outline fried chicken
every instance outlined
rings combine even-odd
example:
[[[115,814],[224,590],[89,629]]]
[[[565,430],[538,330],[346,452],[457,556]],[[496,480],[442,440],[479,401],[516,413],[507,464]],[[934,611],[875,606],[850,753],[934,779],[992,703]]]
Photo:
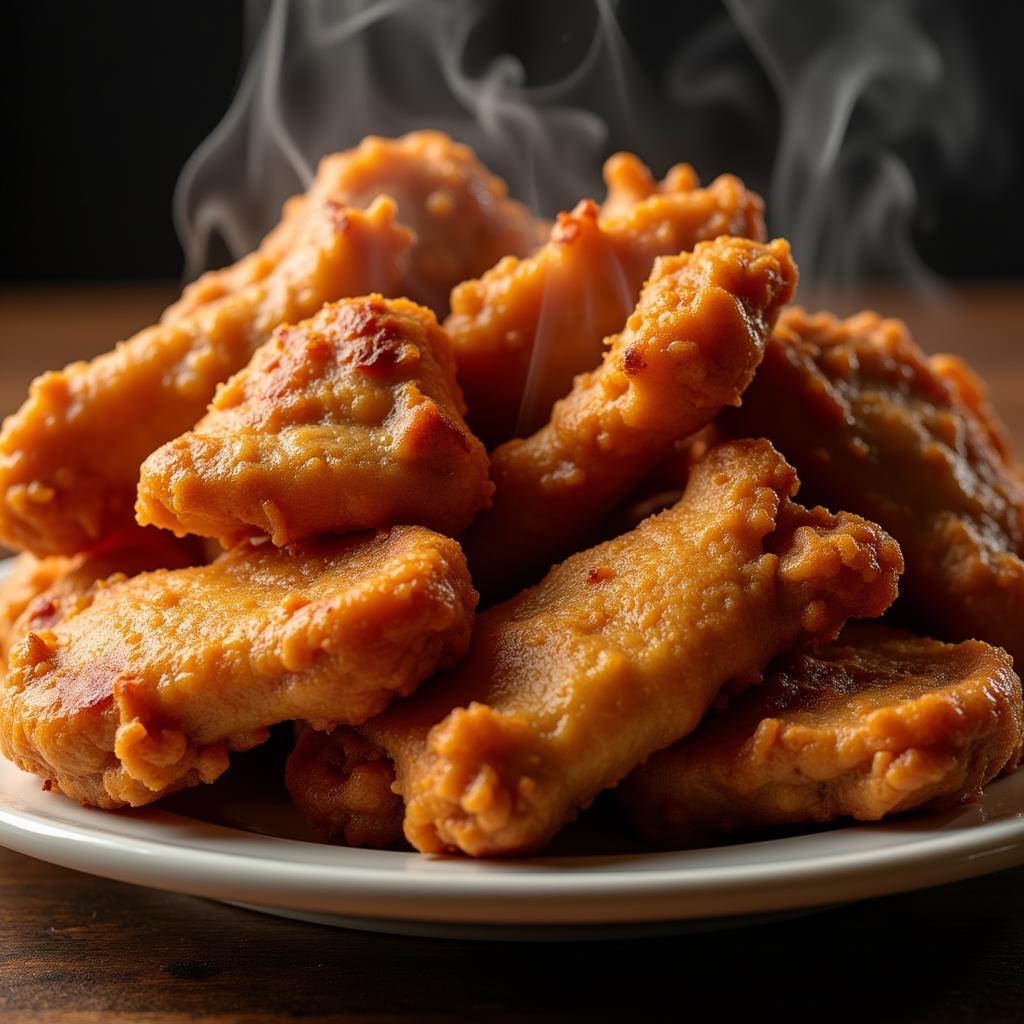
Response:
[[[37,378],[22,409],[5,421],[0,438],[0,540],[40,556],[81,552],[131,519],[140,465],[154,449],[188,429],[202,416],[218,384],[242,367],[281,321],[294,322],[313,314],[327,301],[372,291],[392,292],[399,284],[398,261],[411,242],[409,233],[394,222],[394,203],[383,198],[365,212],[325,203],[312,212],[301,239],[269,275],[234,294],[206,303],[168,323],[145,329],[107,354]]]
[[[718,445],[694,468],[681,502],[627,534],[570,557],[534,587],[480,615],[466,662],[358,730],[395,765],[396,790],[406,800],[404,835],[421,851],[461,850],[472,855],[506,855],[539,850],[572,816],[655,752],[692,731],[727,681],[754,679],[773,656],[803,640],[834,637],[847,617],[880,615],[895,597],[901,561],[898,545],[878,527],[854,516],[804,508],[790,500],[797,487],[796,475],[766,441]],[[338,805],[317,801],[317,817],[352,842],[371,834],[387,836],[394,827],[394,808],[380,780],[381,757],[367,757],[336,734],[333,787],[320,790]]]
[[[523,438],[540,427],[548,419],[553,403],[568,391],[576,374],[589,370],[599,362],[603,339],[622,328],[657,257],[692,249],[696,243],[728,234],[763,240],[762,201],[733,176],[721,176],[706,189],[699,189],[691,170],[683,165],[671,171],[662,186],[626,188],[623,179],[651,174],[635,157],[620,153],[606,164],[609,199],[602,217],[593,201],[584,200],[570,213],[560,213],[547,244],[527,259],[505,258],[478,280],[468,280],[452,292],[452,312],[445,324],[455,346],[460,380],[468,401],[470,425],[490,448],[514,436]]]
[[[174,531],[218,538],[227,546],[253,534],[266,534],[279,546],[327,533],[343,533],[400,523],[425,525],[454,536],[461,532],[490,497],[487,452],[465,425],[449,340],[429,310],[403,299],[387,300],[377,295],[328,304],[309,321],[279,328],[248,366],[220,389],[208,413],[196,428],[154,452],[142,466],[137,505],[138,520]]]
[[[181,300],[167,311],[164,319],[173,320],[211,299],[236,291],[268,274],[294,243],[311,212],[325,201],[362,208],[384,193],[398,203],[398,220],[415,232],[416,240],[402,269],[402,282],[397,292],[446,315],[450,290],[462,280],[480,275],[505,255],[526,255],[543,242],[548,225],[534,217],[525,206],[508,198],[506,184],[479,161],[472,150],[439,131],[417,131],[393,140],[369,135],[355,148],[323,157],[307,194],[292,197],[284,205],[281,220],[254,252],[228,268],[207,273],[187,288]]]
[[[401,844],[404,805],[401,797],[393,792],[394,770],[384,752],[353,730],[340,728],[329,734],[302,724],[297,731],[295,746],[287,761],[285,781],[294,805],[323,842],[344,841],[353,846],[383,849]]]
[[[875,821],[888,814],[919,808],[942,809],[977,798],[986,783],[1019,761],[1022,741],[1021,684],[1007,652],[973,640],[953,646],[874,625],[848,628],[837,642],[811,651],[786,654],[772,666],[763,683],[748,690],[721,714],[710,714],[694,733],[653,757],[624,781],[615,794],[641,833],[661,845],[691,844],[758,827],[825,822],[844,817]]]
[[[624,331],[612,339],[600,368],[577,378],[570,395],[555,405],[550,422],[528,439],[509,441],[492,452],[491,470],[496,489],[493,506],[476,520],[464,541],[475,582],[485,597],[506,596],[519,583],[533,582],[556,561],[591,541],[599,524],[670,451],[673,444],[707,424],[723,406],[735,404],[754,373],[778,310],[792,295],[797,275],[786,241],[765,244],[727,237],[698,244],[692,253],[659,258]]]
[[[117,575],[127,577],[162,568],[173,569],[198,564],[203,560],[201,546],[190,539],[177,539],[162,531],[131,526],[103,540],[87,551],[74,556],[55,556],[39,559],[27,552],[19,556],[0,587],[0,664],[4,664],[12,644],[27,632],[49,629],[66,614],[84,600],[95,584]]]
[[[267,727],[282,720],[306,719],[321,727],[360,722],[380,711],[394,697],[407,694],[439,667],[453,664],[467,649],[476,597],[458,544],[420,527],[397,527],[390,531],[285,549],[245,542],[206,566],[145,574],[98,588],[50,630],[30,633],[13,646],[0,696],[0,752],[81,802],[107,808],[148,803],[171,791],[217,778],[228,766],[228,751],[248,749],[265,739]]]
[[[1024,658],[1024,486],[1009,458],[1004,431],[992,411],[980,382],[958,359],[925,357],[902,323],[865,312],[846,320],[795,309],[783,311],[757,376],[740,409],[723,417],[723,427],[735,436],[766,436],[793,462],[805,483],[805,493],[828,506],[847,508],[878,522],[900,542],[908,565],[901,598],[934,633],[947,640],[975,638],[1006,648],[1016,659]]]

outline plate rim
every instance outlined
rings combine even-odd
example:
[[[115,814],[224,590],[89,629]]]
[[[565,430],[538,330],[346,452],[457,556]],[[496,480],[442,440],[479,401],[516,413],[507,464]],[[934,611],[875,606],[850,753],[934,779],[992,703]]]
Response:
[[[966,826],[931,830],[919,827],[948,816],[912,819],[911,837],[899,843],[816,853],[853,835],[902,834],[901,822],[848,826],[811,836],[786,837],[706,850],[483,862],[389,851],[358,851],[254,833],[158,809],[113,814],[79,806],[62,795],[37,791],[35,801],[54,801],[53,813],[4,795],[12,783],[25,790],[37,781],[6,762],[0,766],[0,845],[59,865],[126,882],[221,900],[396,921],[435,921],[482,924],[603,924],[703,919],[820,906],[932,886],[1024,863],[1024,780],[1018,779],[1020,809],[1008,817]],[[766,849],[776,854],[795,839],[810,847],[809,853],[758,862],[702,867],[686,866],[688,854],[714,858],[717,851]],[[156,834],[167,826],[197,833],[193,839]],[[319,861],[285,854],[318,851]],[[1006,789],[1012,776],[989,787]]]
[[[905,821],[846,825],[830,831],[698,850],[480,861],[403,852],[351,850],[233,828],[152,806],[114,814],[82,806],[58,793],[43,793],[36,779],[0,757],[0,846],[53,864],[122,882],[229,902],[384,921],[483,926],[532,926],[608,925],[708,920],[817,907],[937,885],[1024,864],[1024,772],[990,783],[979,806],[1016,784],[1015,812],[994,820],[954,827],[962,811],[907,820],[916,839],[816,854],[816,847],[840,844],[845,836],[899,833]],[[807,855],[704,868],[686,865],[687,859],[715,857],[717,851],[782,850],[784,844],[809,846]],[[185,828],[226,849],[210,848],[180,833]],[[8,574],[15,558],[0,559],[0,581]],[[947,817],[952,827],[921,828]]]

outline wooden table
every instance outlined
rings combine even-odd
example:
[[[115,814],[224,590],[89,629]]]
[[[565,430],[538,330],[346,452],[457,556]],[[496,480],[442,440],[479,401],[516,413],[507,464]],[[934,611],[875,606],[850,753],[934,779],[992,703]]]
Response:
[[[405,939],[301,925],[199,900],[108,882],[0,851],[0,1021],[134,1022],[235,1021],[586,1021],[780,1019],[840,1021],[1018,1021],[1024,1018],[1024,869],[936,889],[873,901],[747,930],[627,943],[520,945]],[[93,353],[150,320],[175,291],[169,286],[16,291],[0,295],[0,412],[15,408],[30,377],[50,365]],[[871,297],[881,308],[907,316],[928,349],[964,352],[989,377],[995,399],[1017,439],[1024,439],[1024,286],[963,289],[941,302],[878,292]],[[841,299],[836,305],[852,310],[854,299]]]

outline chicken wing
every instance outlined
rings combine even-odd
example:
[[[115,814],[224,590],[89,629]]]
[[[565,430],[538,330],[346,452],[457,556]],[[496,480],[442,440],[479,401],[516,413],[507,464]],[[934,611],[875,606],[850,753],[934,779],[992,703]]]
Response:
[[[200,545],[190,539],[177,539],[162,531],[130,526],[77,556],[53,556],[41,560],[28,553],[21,554],[0,587],[0,664],[4,664],[12,644],[27,632],[49,629],[66,614],[84,600],[95,584],[117,575],[128,577],[153,570],[182,568],[200,563],[203,559]]]
[[[505,258],[478,280],[467,280],[452,292],[452,312],[445,323],[455,345],[460,381],[467,397],[470,424],[490,448],[514,436],[525,437],[546,422],[555,401],[569,390],[574,377],[599,362],[603,338],[622,329],[656,257],[692,249],[697,242],[728,234],[763,240],[762,202],[733,176],[724,176],[701,190],[688,168],[673,169],[663,187],[642,196],[619,185],[623,166],[637,166],[650,175],[637,158],[622,154],[605,165],[610,194],[605,217],[589,199],[581,202],[571,213],[560,213],[547,244],[528,259]],[[625,197],[638,195],[635,204]]]
[[[105,808],[148,803],[175,789],[215,779],[227,768],[229,751],[247,749],[265,739],[267,726],[283,720],[306,719],[325,729],[338,722],[357,723],[378,712],[394,697],[409,693],[437,668],[454,663],[467,649],[476,597],[457,543],[419,527],[396,527],[390,531],[285,549],[245,542],[207,566],[144,574],[99,588],[50,630],[28,634],[13,646],[0,696],[0,750],[25,770],[38,774],[71,797]]]
[[[1004,431],[988,404],[982,385],[958,359],[925,357],[902,323],[865,312],[847,320],[793,309],[784,311],[742,408],[723,417],[723,427],[735,436],[767,436],[797,467],[810,497],[830,507],[844,507],[879,522],[901,543],[908,565],[902,595],[914,612],[940,637],[951,640],[978,638],[1007,649],[1016,659],[1024,656],[1024,485],[1008,455]]]
[[[901,561],[898,545],[877,526],[847,514],[805,509],[792,501],[797,476],[766,441],[753,441],[716,446],[694,467],[682,501],[629,533],[568,558],[535,587],[480,615],[466,662],[363,726],[358,733],[393,761],[397,791],[406,800],[404,834],[420,851],[460,850],[473,855],[515,854],[540,849],[574,814],[656,751],[692,731],[727,681],[752,681],[772,657],[801,640],[834,636],[847,617],[880,615],[895,597]],[[394,810],[380,782],[381,757],[367,757],[341,733],[335,737],[334,787],[321,789],[337,806],[317,805],[318,819],[351,841],[394,829]]]
[[[154,452],[142,466],[137,505],[137,520],[175,531],[219,538],[227,546],[253,534],[266,534],[279,546],[327,533],[343,533],[401,523],[421,524],[456,536],[491,497],[486,451],[465,425],[449,340],[429,310],[403,299],[385,300],[379,294],[328,305],[307,322],[279,328],[250,364],[220,389],[208,413],[196,428]]]
[[[1019,761],[1024,727],[1020,683],[1007,652],[973,640],[954,646],[877,626],[850,627],[837,642],[814,650],[785,655],[774,664],[762,684],[750,689],[720,714],[710,714],[694,733],[653,757],[624,781],[615,794],[641,833],[661,845],[692,844],[756,827],[830,821],[844,816],[873,821],[891,813],[926,807],[940,809],[976,798],[986,783]]]
[[[723,406],[735,404],[755,372],[778,309],[791,297],[798,276],[785,240],[765,245],[738,238],[725,237],[698,244],[692,253],[660,258],[625,329],[612,340],[600,369],[578,377],[569,395],[555,406],[549,423],[528,439],[509,441],[492,452],[491,469],[496,491],[492,508],[478,518],[464,540],[476,585],[486,597],[505,596],[519,583],[533,582],[557,560],[590,542],[598,525],[675,444],[710,421]]]
[[[415,231],[416,240],[403,267],[399,292],[445,316],[451,289],[461,281],[478,275],[506,255],[525,255],[541,244],[548,227],[523,205],[507,197],[507,185],[480,162],[471,149],[439,131],[417,131],[393,140],[369,135],[355,148],[323,157],[308,192],[286,201],[281,220],[256,251],[226,269],[208,272],[186,289],[181,300],[166,312],[165,320],[174,320],[206,302],[240,289],[268,274],[294,243],[311,212],[325,201],[362,208],[383,194],[393,197],[398,205],[398,221]]]
[[[199,306],[192,314],[142,331],[106,355],[37,378],[22,409],[5,421],[0,437],[0,540],[38,555],[69,554],[84,550],[131,519],[140,465],[154,449],[188,429],[201,417],[218,384],[245,365],[278,324],[309,317],[327,301],[377,290],[388,293],[398,286],[398,260],[410,244],[410,234],[394,222],[394,202],[383,198],[365,212],[327,204],[319,207],[306,226],[302,239],[270,275],[233,295]]]

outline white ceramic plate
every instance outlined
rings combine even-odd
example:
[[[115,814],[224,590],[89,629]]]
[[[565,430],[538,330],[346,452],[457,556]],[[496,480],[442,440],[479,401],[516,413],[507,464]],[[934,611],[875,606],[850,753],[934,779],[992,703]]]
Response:
[[[0,768],[0,844],[50,862],[118,880],[245,905],[275,913],[353,927],[417,934],[492,938],[599,937],[626,929],[642,934],[747,923],[753,916],[801,910],[939,884],[991,872],[1024,862],[1024,771],[991,785],[981,803],[947,814],[835,829],[796,837],[681,852],[549,857],[525,861],[491,862],[339,848],[261,833],[262,828],[287,833],[293,826],[286,807],[272,802],[233,807],[233,820],[245,822],[244,829],[204,820],[202,805],[192,815],[153,808],[113,814],[83,807],[57,794],[42,792],[39,781],[4,763]]]
[[[528,860],[483,862],[396,852],[364,851],[314,844],[281,790],[279,761],[272,749],[248,753],[244,770],[229,771],[221,782],[172,797],[163,807],[114,814],[83,807],[55,793],[42,792],[40,781],[0,759],[0,845],[59,865],[126,882],[245,905],[266,912],[344,926],[401,933],[476,938],[592,938],[733,926],[772,916],[955,881],[1024,863],[1024,771],[991,785],[980,803],[943,815],[911,817],[876,825],[859,825],[758,842],[670,853],[622,852],[621,841],[584,822],[559,839],[550,856]]]

